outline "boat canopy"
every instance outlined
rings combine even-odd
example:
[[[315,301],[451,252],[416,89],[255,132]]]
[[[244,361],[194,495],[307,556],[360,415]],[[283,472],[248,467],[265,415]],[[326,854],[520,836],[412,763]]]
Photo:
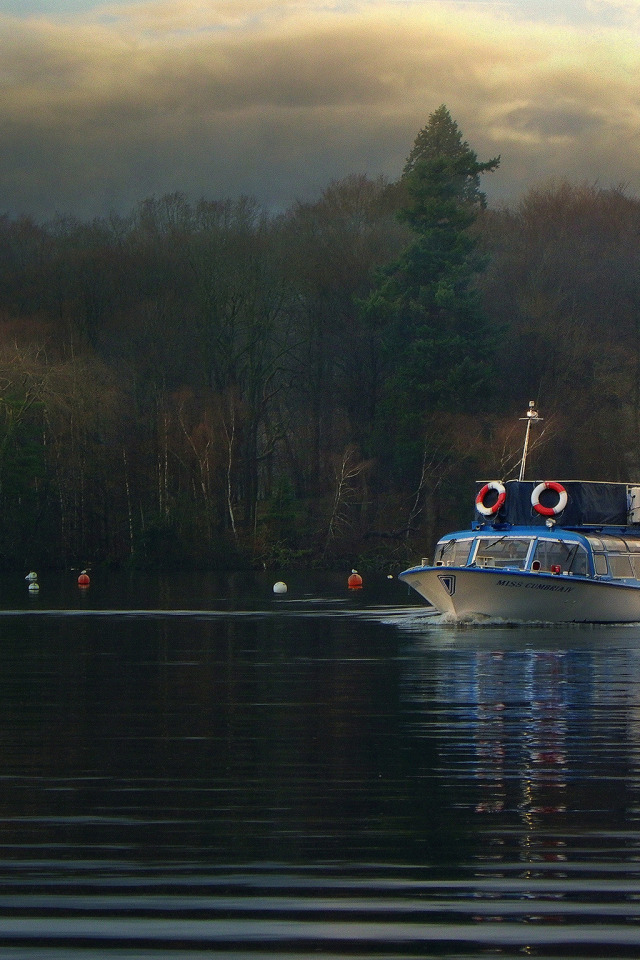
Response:
[[[568,527],[593,526],[624,526],[630,522],[632,492],[640,489],[640,485],[572,480],[572,481],[553,481],[553,489],[544,489],[536,495],[541,505],[555,506],[558,502],[558,484],[566,493],[566,506],[552,517],[557,526]],[[534,492],[539,491],[544,481],[530,480],[511,480],[504,483],[505,496],[502,503],[496,511],[488,515],[481,513],[476,506],[473,525],[480,523],[493,525],[506,524],[517,526],[545,525],[550,516],[536,510],[533,505]],[[478,494],[487,486],[484,482],[478,482]]]

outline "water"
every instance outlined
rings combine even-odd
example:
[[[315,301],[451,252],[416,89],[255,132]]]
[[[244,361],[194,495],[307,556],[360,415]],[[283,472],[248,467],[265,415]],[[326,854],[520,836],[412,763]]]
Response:
[[[223,958],[236,960],[440,957],[638,957],[640,947],[640,627],[456,627],[439,623],[399,582],[365,577],[365,590],[350,595],[345,577],[289,576],[287,596],[274,597],[269,577],[131,579],[94,576],[89,591],[80,592],[73,581],[42,578],[39,596],[30,598],[20,577],[0,590],[0,959]]]

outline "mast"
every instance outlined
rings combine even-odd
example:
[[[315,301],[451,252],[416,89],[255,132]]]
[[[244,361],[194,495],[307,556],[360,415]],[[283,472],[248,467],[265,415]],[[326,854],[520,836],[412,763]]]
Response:
[[[519,481],[522,481],[524,478],[529,442],[531,424],[541,422],[543,418],[540,417],[535,409],[535,401],[530,401],[528,410],[525,418],[519,418],[525,420],[527,425],[526,428],[524,444],[520,466]]]

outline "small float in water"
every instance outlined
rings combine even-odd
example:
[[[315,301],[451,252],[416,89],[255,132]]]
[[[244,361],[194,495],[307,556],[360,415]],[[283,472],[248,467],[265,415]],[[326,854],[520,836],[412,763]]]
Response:
[[[25,576],[25,580],[28,585],[28,591],[33,594],[39,592],[38,575],[36,571],[31,571]]]

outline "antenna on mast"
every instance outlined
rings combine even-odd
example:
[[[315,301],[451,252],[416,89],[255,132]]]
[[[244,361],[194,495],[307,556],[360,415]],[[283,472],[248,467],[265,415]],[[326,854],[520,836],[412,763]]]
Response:
[[[535,409],[535,401],[530,401],[528,410],[525,418],[519,418],[527,422],[523,451],[520,466],[519,481],[523,481],[525,471],[529,442],[531,424],[541,422],[543,418],[540,417]]]

